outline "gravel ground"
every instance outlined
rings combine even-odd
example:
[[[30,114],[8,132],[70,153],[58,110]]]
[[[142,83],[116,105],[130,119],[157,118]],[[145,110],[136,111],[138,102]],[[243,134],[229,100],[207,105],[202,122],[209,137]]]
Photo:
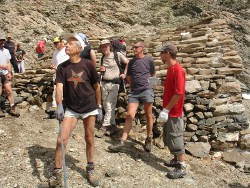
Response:
[[[151,153],[145,153],[142,147],[145,135],[145,133],[134,133],[132,138],[129,142],[129,147],[126,153],[111,153],[107,151],[108,145],[113,142],[108,136],[100,139],[96,138],[96,163],[98,171],[102,178],[100,187],[107,188],[135,188],[139,187],[150,188],[170,187],[174,188],[183,187],[195,187],[246,188],[250,182],[250,175],[242,172],[233,166],[224,162],[219,159],[212,159],[212,157],[202,159],[198,159],[187,155],[188,170],[188,174],[184,179],[172,180],[166,178],[166,173],[172,168],[167,168],[163,166],[164,160],[171,160],[168,150],[154,147]],[[50,171],[54,164],[54,157],[56,140],[58,128],[58,122],[54,119],[47,119],[48,115],[42,111],[30,112],[26,109],[21,109],[21,118],[6,117],[1,119],[0,126],[0,151],[1,155],[0,162],[0,187],[7,188],[31,188],[42,187],[48,179]],[[79,121],[78,125],[72,135],[67,148],[66,160],[68,180],[68,188],[92,187],[88,183],[84,174],[86,163],[84,135],[84,130],[81,122]]]

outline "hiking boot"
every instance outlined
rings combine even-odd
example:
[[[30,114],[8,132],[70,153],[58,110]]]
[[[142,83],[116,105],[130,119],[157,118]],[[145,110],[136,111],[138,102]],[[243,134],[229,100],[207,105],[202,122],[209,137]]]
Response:
[[[6,117],[5,116],[5,115],[0,109],[0,118]]]
[[[86,175],[89,182],[93,187],[95,187],[99,186],[99,178],[95,172],[95,167],[92,163],[91,166],[89,163],[86,167]]]
[[[170,167],[177,167],[179,163],[179,161],[175,158],[173,158],[173,159],[169,161],[165,161],[164,164],[165,166]]]
[[[52,172],[52,174],[50,178],[49,179],[48,184],[49,182],[49,187],[53,188],[57,188],[62,187],[62,177],[63,173],[62,169],[54,169]]]
[[[18,117],[20,116],[20,113],[15,110],[15,107],[11,107],[10,112],[9,111],[10,115]]]
[[[96,137],[98,138],[102,138],[105,134],[107,131],[107,126],[102,126],[95,134]]]
[[[126,149],[125,144],[123,141],[120,141],[120,142],[114,145],[107,146],[109,147],[107,148],[111,151],[116,152],[125,152]]]
[[[119,131],[116,126],[117,125],[112,125],[108,126],[105,133],[103,134],[106,136],[111,136],[119,132]]]
[[[151,137],[147,137],[145,141],[144,148],[145,151],[147,152],[151,152],[152,146],[152,142],[151,144],[152,140]]]
[[[172,172],[168,172],[167,175],[168,178],[173,179],[183,178],[186,174],[187,175],[186,169],[186,165],[181,165],[180,162]]]

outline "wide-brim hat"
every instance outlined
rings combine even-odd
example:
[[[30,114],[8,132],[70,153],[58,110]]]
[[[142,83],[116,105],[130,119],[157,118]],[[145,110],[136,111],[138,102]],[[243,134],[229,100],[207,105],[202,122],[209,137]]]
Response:
[[[110,44],[110,41],[107,39],[103,39],[100,43],[100,45],[109,44]]]

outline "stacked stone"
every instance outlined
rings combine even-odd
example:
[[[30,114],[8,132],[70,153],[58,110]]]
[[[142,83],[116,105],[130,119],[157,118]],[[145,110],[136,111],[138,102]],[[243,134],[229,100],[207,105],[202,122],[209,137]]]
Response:
[[[50,107],[50,103],[52,102],[53,84],[53,70],[50,69],[50,64],[49,62],[45,63],[44,61],[43,65],[41,65],[39,69],[34,70],[30,69],[26,70],[26,72],[21,74],[15,74],[13,81],[13,86],[14,84],[13,90],[15,93],[16,99],[14,100],[20,103],[20,107],[24,105],[25,106],[27,102],[32,105],[36,105],[45,109],[49,107]]]
[[[197,23],[193,23],[179,28],[163,29],[160,33],[148,35],[137,33],[132,33],[126,37],[127,41],[127,52],[129,60],[133,56],[132,45],[134,41],[141,40],[145,41],[147,55],[151,55],[154,60],[156,68],[156,76],[164,80],[167,70],[167,65],[162,63],[159,54],[156,49],[162,46],[163,42],[172,42],[177,46],[178,50],[177,58],[184,68],[186,72],[186,92],[184,109],[186,125],[185,134],[185,142],[189,142],[189,147],[192,148],[191,143],[202,143],[204,150],[209,151],[210,147],[216,150],[224,150],[238,146],[244,149],[250,149],[250,133],[246,130],[249,126],[241,95],[241,86],[236,77],[243,69],[242,60],[235,48],[233,37],[226,21],[219,19],[215,19],[208,17]],[[51,102],[51,96],[53,89],[52,76],[52,72],[49,68],[49,63],[36,70],[29,70],[24,74],[15,75],[16,81],[15,90],[19,96],[31,103],[44,103]],[[117,122],[124,122],[125,115],[127,104],[127,92],[121,92],[118,97],[117,114]],[[163,87],[157,85],[154,89],[155,93],[154,110],[156,116],[162,107],[162,103]],[[139,108],[135,120],[135,124],[145,125],[145,118],[143,108]],[[101,38],[90,40],[90,44],[97,54],[97,61],[101,56],[99,49],[99,45]],[[100,66],[99,62],[96,69]],[[128,84],[126,89],[129,90]]]
[[[148,45],[148,50],[154,57],[157,69],[157,76],[164,79],[167,69],[166,65],[162,64],[159,58],[159,54],[156,53],[155,49],[160,46],[159,43],[170,41],[176,45],[179,52],[177,57],[178,61],[182,64],[185,69],[187,75],[186,94],[184,109],[186,121],[185,142],[207,142],[211,144],[212,148],[220,150],[225,150],[240,145],[243,141],[248,143],[248,149],[250,140],[246,141],[246,135],[240,132],[249,127],[248,122],[242,102],[241,91],[241,84],[236,80],[236,75],[241,72],[243,67],[241,58],[235,49],[234,42],[229,27],[225,20],[207,18],[197,23],[177,28],[162,30],[159,36],[155,37]],[[162,89],[155,88],[156,97],[155,104],[157,107],[161,107],[160,99],[162,95]]]

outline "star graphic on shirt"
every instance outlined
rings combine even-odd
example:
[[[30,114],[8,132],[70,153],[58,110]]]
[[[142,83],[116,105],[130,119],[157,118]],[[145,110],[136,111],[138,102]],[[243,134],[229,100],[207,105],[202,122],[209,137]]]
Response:
[[[72,70],[71,69],[72,73],[72,77],[71,77],[66,81],[73,81],[74,83],[74,88],[76,88],[79,82],[86,82],[81,78],[83,77],[81,77],[84,71],[81,72],[77,74]]]

